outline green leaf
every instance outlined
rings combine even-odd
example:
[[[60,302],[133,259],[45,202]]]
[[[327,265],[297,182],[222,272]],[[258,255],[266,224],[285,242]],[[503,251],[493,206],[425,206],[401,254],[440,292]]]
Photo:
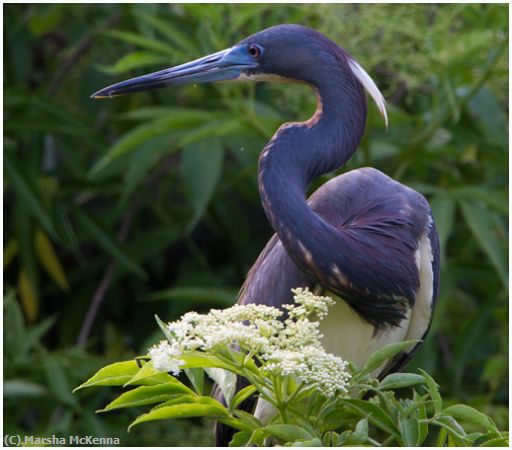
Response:
[[[235,303],[238,290],[234,288],[232,289],[209,287],[197,287],[192,286],[188,287],[178,287],[160,291],[149,294],[145,299],[152,300],[179,301],[185,303],[209,303],[213,304],[217,303],[222,304],[227,306],[231,306]]]
[[[164,406],[147,413],[140,416],[134,421],[130,425],[128,429],[130,431],[133,426],[143,423],[151,421],[171,419],[189,418],[194,417],[224,417],[228,416],[227,410],[219,403],[215,404],[198,404],[190,403],[168,406]]]
[[[122,74],[135,69],[144,68],[151,66],[169,63],[169,58],[160,54],[142,51],[137,51],[126,55],[120,58],[116,63],[109,66],[100,66],[101,71],[113,75]]]
[[[365,365],[359,373],[360,374],[368,374],[372,372],[382,366],[387,361],[391,358],[396,355],[401,351],[410,349],[420,341],[414,340],[409,340],[396,343],[389,344],[381,348],[372,354],[368,359]]]
[[[323,447],[323,445],[322,441],[318,438],[313,438],[315,439],[303,440],[297,440],[291,443],[291,446],[296,447]]]
[[[142,406],[157,403],[165,402],[174,398],[178,395],[187,394],[193,394],[193,391],[183,384],[177,381],[169,382],[152,386],[141,386],[122,394],[110,403],[103,409],[97,412],[106,412],[115,409]]]
[[[384,378],[379,384],[379,389],[384,390],[390,390],[408,387],[416,385],[424,382],[424,378],[420,375],[411,373],[392,373]]]
[[[39,229],[35,232],[35,250],[41,264],[57,285],[64,291],[68,291],[69,287],[65,273],[52,244],[47,235]]]
[[[217,357],[213,355],[209,355],[202,353],[198,352],[194,352],[181,355],[180,360],[184,361],[184,365],[179,366],[184,369],[193,368],[216,367],[225,369],[230,370],[230,366]]]
[[[368,417],[363,419],[359,420],[353,432],[352,431],[345,441],[346,445],[359,445],[367,443],[368,439]]]
[[[244,431],[239,432],[234,434],[232,439],[229,443],[229,447],[242,447],[247,445],[251,438],[252,434],[252,432]]]
[[[197,394],[202,395],[204,391],[204,370],[206,369],[200,368],[189,368],[184,370],[188,378],[192,384]]]
[[[172,376],[167,373],[159,371],[155,369],[152,362],[148,361],[140,368],[137,371],[128,381],[124,383],[124,386],[138,384],[150,384],[150,385],[163,384],[169,382],[179,382],[176,378]],[[141,381],[146,381],[143,383]]]
[[[257,391],[255,387],[251,385],[249,385],[237,392],[235,396],[233,398],[230,407],[230,409],[234,409],[238,407],[241,403],[247,399]]]
[[[171,333],[167,324],[160,319],[157,315],[154,315],[155,319],[159,327],[169,343],[176,339],[175,338]]]
[[[418,437],[415,446],[421,446],[427,437],[428,435],[428,429],[429,429],[427,420],[427,416],[425,404],[420,396],[414,390],[413,401],[418,405],[417,409],[418,431]]]
[[[136,275],[143,280],[147,280],[147,275],[140,265],[127,253],[120,242],[114,237],[109,234],[109,231],[102,226],[86,212],[82,209],[74,208],[73,212],[75,217],[80,224],[103,250],[104,250],[122,267]]]
[[[24,202],[27,206],[26,210],[35,217],[42,227],[51,235],[53,239],[58,240],[58,238],[51,216],[41,194],[40,190],[36,186],[33,181],[34,178],[23,165],[11,158],[10,153],[4,152],[4,168],[6,177],[13,188],[20,202]]]
[[[129,361],[117,362],[102,368],[95,374],[85,382],[76,388],[72,391],[74,392],[84,388],[94,386],[123,386],[139,371],[139,367],[134,359]]]
[[[442,254],[445,255],[446,243],[452,231],[455,214],[455,201],[444,193],[438,193],[430,202],[432,212],[439,237],[439,241]]]
[[[194,214],[188,226],[188,231],[192,230],[203,215],[206,208],[212,196],[221,174],[224,152],[221,142],[214,138],[209,140],[203,140],[186,146],[182,152],[182,161],[181,168],[182,174],[191,204],[194,210]]]
[[[211,112],[207,112],[199,110],[185,109],[176,110],[171,114],[159,117],[147,123],[141,125],[124,134],[95,165],[88,174],[89,178],[95,176],[115,159],[131,152],[140,145],[144,144],[147,140],[152,139],[158,136],[169,135],[170,146],[172,142],[173,136],[171,132],[181,131],[201,125],[205,122],[209,122],[211,118]]]
[[[18,278],[18,288],[20,300],[27,320],[31,323],[35,321],[38,315],[39,309],[39,297],[36,289],[34,285],[28,275],[27,271],[24,268],[20,270]]]
[[[3,391],[4,399],[21,398],[34,398],[41,397],[47,394],[47,388],[40,384],[25,380],[21,379],[8,379],[3,382]]]
[[[508,149],[508,118],[500,103],[491,90],[486,87],[482,87],[473,97],[468,104],[469,109],[472,115],[480,122],[482,130],[489,142],[499,146],[505,151]]]
[[[419,426],[417,418],[411,418],[403,417],[401,414],[399,417],[399,425],[403,443],[404,446],[410,447],[415,446],[419,438]]]
[[[476,203],[470,203],[465,201],[461,201],[460,206],[467,224],[484,253],[485,253],[495,268],[505,287],[508,283],[507,264],[506,264],[504,248],[505,244],[504,239],[500,240],[496,233],[497,225],[497,219],[494,213]]]
[[[160,41],[151,39],[140,35],[140,34],[117,30],[108,30],[103,33],[109,36],[137,46],[141,48],[154,51],[163,54],[172,56],[174,52],[173,51],[172,47]]]
[[[427,385],[430,396],[432,400],[435,412],[436,415],[440,413],[442,408],[442,399],[439,393],[438,385],[435,381],[428,373],[421,369],[418,369],[423,376]]]
[[[301,427],[296,425],[284,424],[271,424],[273,425],[268,425],[263,428],[267,435],[275,437],[285,442],[291,442],[295,441],[299,439],[308,440],[314,439],[316,437],[311,434]]]
[[[360,399],[343,399],[339,401],[363,416],[368,418],[369,422],[378,428],[399,439],[400,434],[398,429],[392,418],[379,406],[373,403]]]
[[[459,420],[470,423],[486,430],[492,430],[497,432],[496,426],[489,417],[475,409],[467,405],[457,404],[458,405],[453,405],[446,408],[440,414],[451,416]]]
[[[452,434],[458,438],[462,439],[466,437],[466,433],[463,428],[453,417],[449,416],[438,416],[432,423],[441,427],[448,431],[449,435]]]
[[[46,353],[44,360],[44,369],[45,367],[47,385],[49,389],[55,397],[57,399],[68,406],[77,407],[78,403],[76,397],[73,396],[68,376],[66,372],[58,360],[54,357]]]

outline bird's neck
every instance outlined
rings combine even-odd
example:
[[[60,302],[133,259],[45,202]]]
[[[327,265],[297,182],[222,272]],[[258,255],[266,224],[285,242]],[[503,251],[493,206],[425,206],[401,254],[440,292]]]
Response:
[[[267,217],[285,245],[287,247],[285,236],[291,232],[288,225],[303,221],[316,222],[316,216],[306,204],[305,193],[310,182],[321,175],[340,168],[352,155],[358,146],[364,130],[366,119],[366,102],[363,89],[348,72],[328,77],[334,81],[326,81],[316,89],[318,97],[317,111],[312,118],[305,122],[284,124],[278,130],[262,152],[259,161],[259,181],[261,198]],[[300,227],[296,232],[303,231],[309,227]]]

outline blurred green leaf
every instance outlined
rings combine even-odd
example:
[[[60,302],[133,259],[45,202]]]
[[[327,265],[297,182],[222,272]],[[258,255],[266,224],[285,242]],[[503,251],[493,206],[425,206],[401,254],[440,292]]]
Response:
[[[36,253],[42,265],[58,286],[64,291],[68,291],[69,287],[65,273],[51,242],[46,234],[40,230],[36,230],[35,237],[35,247]]]
[[[182,152],[182,173],[191,203],[194,209],[194,214],[187,227],[189,231],[193,229],[202,216],[213,194],[215,188],[220,178],[224,153],[221,143],[218,139],[211,139],[207,141],[205,140],[186,146]]]
[[[4,153],[4,167],[8,181],[12,186],[20,201],[27,203],[29,212],[36,218],[44,229],[55,239],[57,239],[57,234],[50,214],[47,207],[44,202],[40,191],[33,182],[33,178],[28,171],[19,161],[15,162],[11,155]]]
[[[504,256],[504,247],[496,233],[497,225],[497,218],[494,214],[477,203],[469,203],[465,201],[461,201],[460,206],[466,222],[474,237],[497,271],[504,286],[508,284],[507,266]]]
[[[47,390],[45,386],[35,383],[21,379],[8,379],[3,382],[3,394],[6,399],[10,398],[14,398],[25,397],[34,398],[41,397],[47,394]]]
[[[100,224],[82,209],[74,208],[74,216],[83,228],[95,242],[113,258],[120,266],[136,275],[142,279],[147,279],[147,275],[140,265],[127,253],[115,237],[108,235],[109,231]]]
[[[160,41],[148,38],[135,33],[125,31],[117,30],[107,30],[103,33],[109,36],[137,46],[141,48],[154,51],[166,55],[172,55],[173,51],[172,47]]]
[[[142,68],[146,68],[150,66],[161,65],[168,63],[168,57],[157,53],[139,51],[137,52],[133,52],[120,58],[116,63],[109,66],[101,66],[101,70],[106,73],[112,75],[116,75],[123,74],[132,70]]]

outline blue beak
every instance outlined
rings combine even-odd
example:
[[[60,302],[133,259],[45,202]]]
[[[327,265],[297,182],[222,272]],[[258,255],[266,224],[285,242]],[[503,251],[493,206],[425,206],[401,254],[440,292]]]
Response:
[[[181,65],[124,81],[102,89],[93,94],[90,98],[104,98],[161,88],[169,86],[178,86],[193,83],[199,83],[237,79],[247,70],[254,68],[259,64],[248,54],[246,46],[242,45],[230,48]]]

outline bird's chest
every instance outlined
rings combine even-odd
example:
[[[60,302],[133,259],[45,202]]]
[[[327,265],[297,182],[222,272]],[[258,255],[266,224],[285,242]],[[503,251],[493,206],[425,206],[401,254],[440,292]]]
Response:
[[[410,311],[406,313],[406,318],[402,320],[400,326],[381,330],[376,333],[374,327],[361,319],[360,315],[353,311],[345,301],[331,294],[327,294],[337,301],[330,309],[329,314],[320,323],[320,330],[323,335],[322,342],[326,351],[353,362],[357,368],[363,367],[369,356],[380,348],[388,344],[404,340],[407,333],[410,317]],[[372,375],[377,377],[382,368],[377,368]]]

